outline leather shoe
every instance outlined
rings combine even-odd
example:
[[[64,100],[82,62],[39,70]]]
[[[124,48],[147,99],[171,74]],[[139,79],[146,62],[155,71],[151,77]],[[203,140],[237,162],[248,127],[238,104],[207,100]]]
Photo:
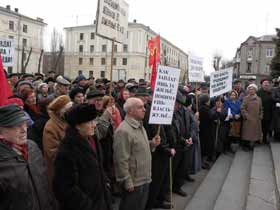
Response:
[[[183,197],[187,197],[187,193],[185,192],[180,188],[178,189],[174,189],[173,191],[174,193],[179,195]]]
[[[189,182],[194,182],[196,180],[192,178],[188,175],[188,176],[185,177],[185,180]]]

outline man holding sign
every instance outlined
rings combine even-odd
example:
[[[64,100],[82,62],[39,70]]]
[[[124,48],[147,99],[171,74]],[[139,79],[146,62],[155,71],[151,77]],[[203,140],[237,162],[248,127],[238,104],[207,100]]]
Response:
[[[144,210],[147,202],[149,189],[149,185],[151,181],[151,151],[154,151],[156,147],[160,144],[160,136],[158,135],[153,138],[150,145],[147,136],[146,131],[143,125],[142,121],[145,115],[145,111],[144,104],[141,99],[135,98],[129,98],[124,105],[124,109],[126,113],[126,117],[115,132],[113,149],[114,147],[114,158],[117,181],[120,183],[123,191],[119,210]]]

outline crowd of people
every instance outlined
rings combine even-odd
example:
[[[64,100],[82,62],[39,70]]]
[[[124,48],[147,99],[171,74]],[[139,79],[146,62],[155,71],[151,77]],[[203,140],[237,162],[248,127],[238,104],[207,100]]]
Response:
[[[120,197],[119,210],[141,210],[159,208],[168,209],[172,208],[171,197],[172,192],[184,197],[188,196],[181,187],[187,182],[194,182],[193,175],[204,169],[209,170],[221,153],[233,153],[232,144],[240,144],[241,148],[247,151],[252,150],[256,143],[269,143],[270,139],[280,140],[280,93],[279,80],[262,79],[260,86],[252,79],[244,90],[241,81],[235,79],[232,91],[221,96],[210,98],[208,84],[201,84],[198,88],[186,83],[179,86],[171,125],[149,125],[149,116],[152,102],[153,92],[144,79],[113,82],[103,79],[87,78],[81,74],[74,81],[50,71],[46,78],[41,74],[7,74],[7,82],[13,93],[0,108],[0,209],[15,210],[23,209],[30,210],[111,210],[116,197]]]

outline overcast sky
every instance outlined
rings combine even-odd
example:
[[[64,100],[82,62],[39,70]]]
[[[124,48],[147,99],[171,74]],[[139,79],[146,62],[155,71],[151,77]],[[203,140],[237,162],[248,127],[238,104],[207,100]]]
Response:
[[[204,58],[205,62],[204,68],[208,74],[212,69],[211,61],[213,56],[217,51],[221,55],[226,59],[233,59],[236,50],[244,40],[245,41],[250,35],[259,36],[266,34],[275,34],[275,28],[280,26],[280,0],[178,0],[126,0],[129,4],[129,20],[132,21],[135,19],[140,23],[150,26],[153,30],[173,43],[186,52],[192,52]],[[34,18],[39,17],[43,18],[48,25],[46,33],[46,37],[50,36],[52,28],[55,27],[62,31],[63,27],[81,25],[92,24],[95,17],[97,4],[97,0],[81,0],[77,1],[67,0],[1,0],[0,5],[4,7],[10,4],[12,9],[19,8],[19,12],[23,14]],[[49,48],[49,42],[44,45]]]

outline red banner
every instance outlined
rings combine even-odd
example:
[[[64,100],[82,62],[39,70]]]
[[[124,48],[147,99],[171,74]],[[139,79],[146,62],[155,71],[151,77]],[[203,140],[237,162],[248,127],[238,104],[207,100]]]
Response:
[[[0,91],[1,89],[0,94],[0,106],[2,106],[6,104],[8,100],[8,97],[12,96],[12,92],[5,75],[3,66],[1,54],[0,55]]]
[[[160,36],[157,36],[148,41],[149,57],[149,66],[152,66],[152,71],[150,83],[151,83],[151,89],[154,90],[155,83],[156,77],[156,69],[157,65],[160,61]]]

